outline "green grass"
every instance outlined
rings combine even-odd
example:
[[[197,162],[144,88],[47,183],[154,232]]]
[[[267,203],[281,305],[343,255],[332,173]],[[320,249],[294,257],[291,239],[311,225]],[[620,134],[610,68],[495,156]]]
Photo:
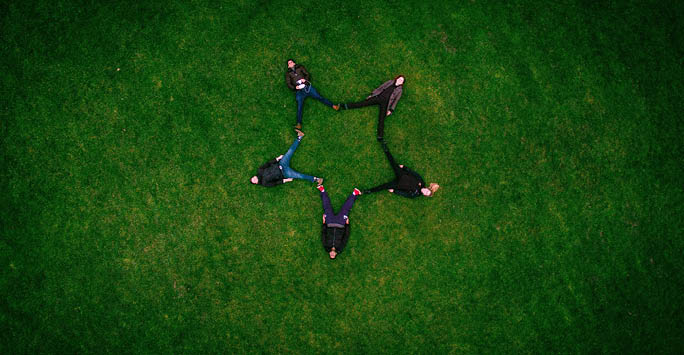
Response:
[[[89,1],[0,2],[1,153],[0,158],[0,353],[233,353],[262,352],[319,353],[676,353],[684,346],[683,144],[684,32],[679,2],[512,2],[456,2],[386,1],[348,1],[337,5],[308,1],[169,2],[133,1],[101,6]],[[294,136],[295,100],[283,81],[285,61],[290,56],[307,66],[320,93],[336,102],[361,99],[384,80],[403,73],[407,79],[403,98],[386,122],[386,138],[396,158],[442,186],[434,198],[410,200],[382,193],[360,197],[351,214],[353,235],[338,261],[329,261],[319,242],[321,203],[313,185],[300,181],[267,190],[247,183],[260,164],[286,151]],[[393,176],[375,140],[376,108],[337,112],[308,99],[304,115],[305,137],[291,164],[296,170],[321,176],[337,209],[354,187],[369,187]]]

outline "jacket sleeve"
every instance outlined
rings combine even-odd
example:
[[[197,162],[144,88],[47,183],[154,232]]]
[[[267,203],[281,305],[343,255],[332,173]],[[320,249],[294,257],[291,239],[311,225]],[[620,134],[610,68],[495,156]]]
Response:
[[[393,112],[402,94],[403,90],[402,86],[398,86],[393,92],[390,98],[389,102],[388,109]]]
[[[405,197],[410,198],[414,198],[419,196],[420,194],[419,190],[417,191],[407,191],[396,189],[394,191],[395,194]]]
[[[344,250],[348,241],[350,233],[350,224],[346,224],[346,225],[343,236],[338,249],[337,252],[340,253]]]
[[[295,87],[292,83],[289,73],[290,72],[286,70],[285,74],[285,78],[286,84],[288,87],[290,89],[294,91],[295,89]]]
[[[301,66],[302,72],[303,75],[308,82],[311,82],[310,75],[309,73],[304,66]]]
[[[263,184],[263,186],[270,187],[279,185],[284,183],[283,179],[276,179],[278,180],[270,181],[265,181]]]
[[[326,245],[326,232],[327,232],[325,223],[322,223],[321,232],[321,242],[323,247],[327,252],[328,250],[328,249]]]
[[[394,83],[394,81],[393,79],[384,83],[373,91],[371,95],[370,95],[371,97],[376,96],[383,92],[384,90],[385,89]]]
[[[267,168],[271,165],[277,162],[277,158],[276,160],[275,158],[265,163],[261,166],[260,165],[259,169],[263,169],[262,170]]]

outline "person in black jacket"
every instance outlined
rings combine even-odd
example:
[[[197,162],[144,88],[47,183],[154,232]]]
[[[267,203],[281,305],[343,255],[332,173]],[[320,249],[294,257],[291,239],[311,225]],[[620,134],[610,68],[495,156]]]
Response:
[[[405,197],[412,198],[420,196],[432,196],[435,191],[439,188],[439,184],[433,183],[428,187],[425,186],[425,182],[419,174],[405,166],[396,163],[385,142],[381,141],[382,148],[395,174],[395,179],[391,181],[363,191],[363,193],[371,193],[385,190]]]
[[[364,101],[353,103],[341,103],[339,106],[344,109],[351,109],[374,105],[379,105],[379,112],[377,134],[377,138],[379,141],[383,140],[384,132],[384,121],[386,117],[392,114],[403,92],[403,86],[405,79],[403,75],[400,75],[395,78],[387,81],[373,91]]]
[[[322,184],[323,179],[301,173],[296,171],[290,167],[290,161],[304,134],[301,130],[297,130],[297,137],[285,155],[281,155],[266,163],[259,167],[257,174],[250,179],[253,184],[259,184],[263,186],[269,187],[292,181],[295,179],[301,179]]]
[[[334,105],[327,99],[321,96],[314,87],[310,84],[310,75],[304,66],[296,64],[293,59],[288,59],[287,64],[288,68],[285,74],[285,80],[288,88],[296,92],[295,96],[297,103],[297,122],[295,126],[296,129],[302,129],[302,118],[303,104],[305,99],[310,96],[318,100],[328,106],[336,110],[339,110],[339,105]]]
[[[348,241],[350,232],[349,219],[348,215],[357,197],[361,192],[355,188],[352,193],[345,202],[339,213],[335,214],[333,210],[329,197],[323,186],[319,185],[317,188],[320,192],[320,196],[322,201],[324,213],[321,235],[321,240],[324,248],[329,255],[330,259],[335,259],[337,255],[343,251]]]

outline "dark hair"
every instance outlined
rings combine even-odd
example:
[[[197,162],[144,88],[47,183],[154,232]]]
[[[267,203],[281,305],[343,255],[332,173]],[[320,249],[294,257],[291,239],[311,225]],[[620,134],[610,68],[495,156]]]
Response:
[[[394,80],[395,85],[397,80],[397,79],[401,77],[403,77],[405,80],[405,76],[403,75],[399,75],[395,77]]]
[[[287,59],[286,64],[286,65],[290,62],[288,61],[292,61],[296,63],[294,59],[290,58],[291,59]]]

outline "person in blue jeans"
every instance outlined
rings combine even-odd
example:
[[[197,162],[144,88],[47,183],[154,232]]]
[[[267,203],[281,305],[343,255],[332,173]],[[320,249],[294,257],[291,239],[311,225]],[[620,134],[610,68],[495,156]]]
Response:
[[[339,105],[334,105],[327,99],[320,95],[317,91],[311,84],[310,79],[310,75],[304,66],[296,64],[293,59],[288,59],[287,64],[288,68],[285,74],[286,85],[292,90],[295,91],[295,96],[297,103],[297,122],[295,126],[296,129],[302,129],[302,115],[304,100],[309,96],[336,110],[339,110]]]
[[[324,248],[329,255],[330,259],[335,259],[337,255],[342,252],[346,245],[349,238],[350,230],[348,214],[361,191],[355,188],[343,205],[339,212],[335,214],[329,197],[323,186],[320,185],[316,187],[320,192],[320,196],[324,210],[321,236],[321,240]]]
[[[309,181],[313,183],[322,184],[323,178],[308,175],[298,172],[290,167],[290,161],[300,142],[304,135],[302,131],[297,129],[297,137],[286,153],[285,155],[281,155],[266,163],[259,167],[257,174],[250,179],[251,183],[269,187],[275,186],[284,183],[293,181],[295,179],[300,179]]]

